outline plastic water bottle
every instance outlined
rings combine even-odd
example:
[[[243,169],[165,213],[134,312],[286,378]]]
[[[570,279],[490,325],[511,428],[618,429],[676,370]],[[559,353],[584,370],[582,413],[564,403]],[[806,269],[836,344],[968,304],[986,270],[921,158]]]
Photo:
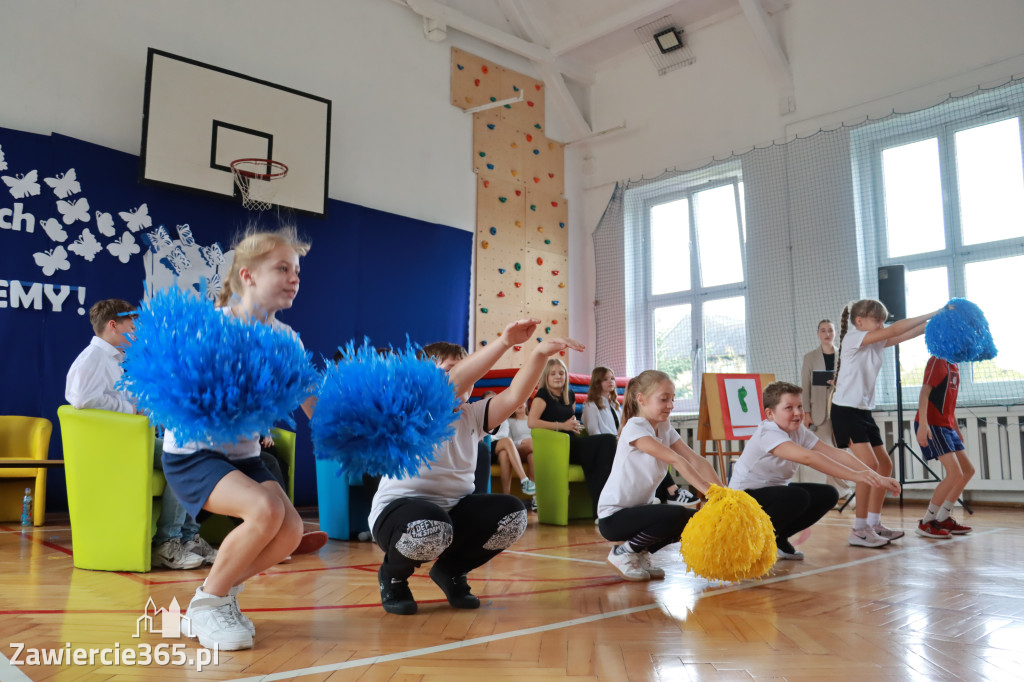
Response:
[[[33,502],[30,488],[26,488],[23,500],[22,512],[20,522],[20,526],[32,526],[32,508]]]

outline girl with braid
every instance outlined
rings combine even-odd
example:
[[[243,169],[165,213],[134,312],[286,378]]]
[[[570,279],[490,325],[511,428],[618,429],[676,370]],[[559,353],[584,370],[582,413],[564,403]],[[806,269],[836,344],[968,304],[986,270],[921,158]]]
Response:
[[[664,578],[664,570],[651,564],[650,554],[678,541],[683,529],[696,510],[674,505],[655,504],[655,492],[671,465],[692,485],[704,494],[712,484],[723,484],[710,464],[687,446],[668,421],[674,405],[675,391],[670,377],[662,371],[647,370],[631,380],[627,386],[617,449],[611,473],[601,493],[598,508],[599,530],[605,539],[622,543],[611,550],[607,559],[629,582]]]
[[[840,327],[840,348],[836,363],[835,386],[831,415],[834,436],[838,449],[848,448],[863,464],[887,478],[893,470],[893,463],[885,449],[877,424],[873,420],[871,411],[875,406],[875,385],[881,366],[884,349],[923,334],[928,320],[940,311],[898,321],[887,327],[885,323],[889,314],[885,306],[878,300],[862,299],[849,304],[843,310]],[[857,481],[855,491],[857,501],[855,524],[849,537],[849,545],[878,548],[904,536],[904,531],[888,529],[881,522],[881,512],[887,490],[883,487],[872,488],[868,483]]]

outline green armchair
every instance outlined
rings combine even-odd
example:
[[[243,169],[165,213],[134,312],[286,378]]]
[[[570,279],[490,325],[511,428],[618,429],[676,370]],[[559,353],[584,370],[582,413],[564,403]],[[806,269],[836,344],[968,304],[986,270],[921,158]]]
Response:
[[[539,523],[566,526],[570,519],[593,518],[592,503],[582,467],[569,463],[569,435],[547,429],[531,429]]]
[[[73,561],[75,567],[92,570],[146,572],[151,571],[151,544],[159,509],[157,505],[165,487],[163,473],[153,468],[155,431],[145,416],[90,409],[78,410],[68,404],[57,408],[64,453],[69,513],[72,531]],[[274,430],[275,454],[289,464],[288,496],[293,494],[295,437],[291,432]],[[225,521],[209,528],[203,523],[202,535],[215,544],[232,527]],[[213,517],[210,521],[220,521],[222,517]]]

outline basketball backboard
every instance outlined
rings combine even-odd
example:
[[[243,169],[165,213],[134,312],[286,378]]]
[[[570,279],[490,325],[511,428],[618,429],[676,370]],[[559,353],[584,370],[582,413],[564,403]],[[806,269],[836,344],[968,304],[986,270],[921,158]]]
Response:
[[[273,204],[320,216],[326,214],[332,101],[149,47],[148,53],[141,156],[141,180],[224,196],[237,196],[230,164],[238,158],[261,158],[284,162],[289,168],[287,176],[274,182]]]

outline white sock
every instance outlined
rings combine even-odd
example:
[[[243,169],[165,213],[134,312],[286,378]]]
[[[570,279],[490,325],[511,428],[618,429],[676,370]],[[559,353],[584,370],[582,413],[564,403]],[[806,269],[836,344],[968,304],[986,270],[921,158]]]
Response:
[[[880,525],[881,513],[874,513],[868,512],[867,517],[867,525],[874,527]]]
[[[943,503],[938,512],[936,518],[937,521],[941,522],[945,520],[950,517],[953,510],[953,506],[955,505],[955,500],[951,501],[947,501]]]
[[[854,530],[862,530],[868,527],[867,519],[860,518],[855,516]]]
[[[936,520],[937,514],[939,512],[940,506],[933,503],[929,503],[927,511],[922,521],[926,524],[931,521]]]

